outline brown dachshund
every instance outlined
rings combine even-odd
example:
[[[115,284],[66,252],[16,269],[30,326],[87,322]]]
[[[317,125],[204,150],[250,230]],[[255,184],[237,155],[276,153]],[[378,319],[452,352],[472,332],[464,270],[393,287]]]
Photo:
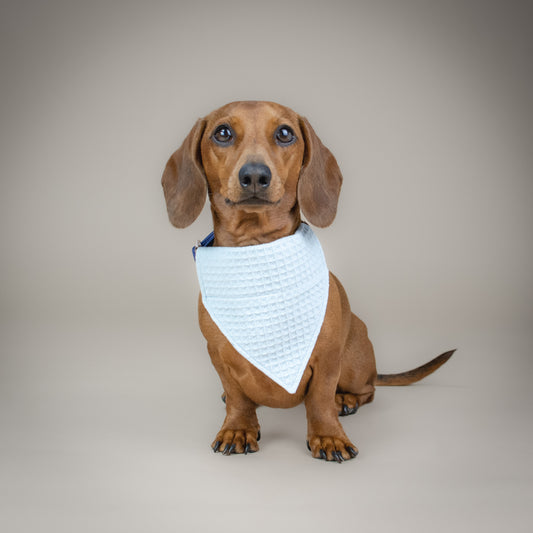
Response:
[[[294,234],[301,224],[301,212],[310,224],[320,227],[328,226],[335,218],[342,176],[335,158],[319,139],[307,120],[288,108],[271,102],[245,101],[230,103],[198,120],[181,146],[168,160],[162,179],[169,218],[174,227],[185,228],[198,217],[209,194],[214,226],[214,247],[240,247],[268,243]],[[289,393],[240,355],[219,329],[199,298],[199,323],[213,364],[221,378],[226,406],[226,418],[212,445],[213,450],[229,455],[259,451],[260,428],[256,413],[258,405],[288,409],[305,401],[308,424],[307,445],[314,458],[340,462],[356,457],[358,451],[343,430],[338,416],[355,413],[358,407],[373,400],[375,385],[406,385],[424,378],[448,360],[454,351],[445,353],[415,370],[395,375],[377,375],[373,349],[364,323],[351,312],[347,296],[339,280],[329,273],[329,297],[324,319],[315,345],[296,392]]]

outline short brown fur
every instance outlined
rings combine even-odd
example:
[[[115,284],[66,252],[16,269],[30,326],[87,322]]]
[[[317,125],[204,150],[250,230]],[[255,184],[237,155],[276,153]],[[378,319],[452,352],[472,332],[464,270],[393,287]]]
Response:
[[[342,176],[334,156],[322,143],[307,120],[286,107],[270,102],[247,101],[228,104],[199,120],[180,148],[174,153],[167,164],[162,181],[170,220],[176,227],[187,227],[200,214],[208,192],[212,212],[216,246],[245,246],[265,243],[293,234],[301,223],[300,211],[311,224],[321,227],[329,225],[335,217],[342,180]],[[305,401],[308,425],[307,441],[313,457],[340,462],[356,457],[357,449],[346,435],[339,420],[339,415],[354,413],[358,407],[373,400],[376,385],[406,385],[428,375],[449,358],[450,352],[415,370],[392,376],[378,376],[372,347],[365,324],[351,312],[347,296],[339,280],[330,273],[329,301],[321,331],[297,391],[291,394],[271,380],[238,353],[217,327],[204,307],[200,296],[198,308],[200,328],[207,341],[208,352],[222,382],[226,404],[226,418],[212,445],[213,449],[227,455],[258,451],[259,425],[255,410],[259,405],[288,409]],[[272,178],[268,188],[250,195],[239,182],[239,170],[248,162],[262,163],[270,169]],[[234,135],[232,144],[222,146],[213,140],[213,132],[221,125],[229,125]],[[275,138],[275,130],[281,125],[289,126],[294,131],[295,141],[289,145],[280,145]]]

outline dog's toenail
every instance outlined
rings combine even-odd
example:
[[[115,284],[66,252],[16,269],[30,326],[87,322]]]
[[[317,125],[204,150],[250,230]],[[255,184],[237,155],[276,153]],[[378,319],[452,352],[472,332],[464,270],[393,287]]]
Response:
[[[357,451],[353,448],[349,446],[346,448],[352,458],[354,458],[358,455],[358,451]]]
[[[333,451],[332,454],[334,460],[338,463],[342,463],[344,460],[342,456],[341,452],[337,451]]]

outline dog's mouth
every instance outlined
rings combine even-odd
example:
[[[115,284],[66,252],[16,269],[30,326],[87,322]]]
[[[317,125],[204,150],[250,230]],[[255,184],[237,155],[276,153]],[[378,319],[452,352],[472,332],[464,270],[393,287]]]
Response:
[[[276,205],[280,201],[276,202],[272,201],[257,195],[253,195],[243,198],[237,201],[233,201],[228,198],[225,199],[226,204],[233,206],[269,206]]]

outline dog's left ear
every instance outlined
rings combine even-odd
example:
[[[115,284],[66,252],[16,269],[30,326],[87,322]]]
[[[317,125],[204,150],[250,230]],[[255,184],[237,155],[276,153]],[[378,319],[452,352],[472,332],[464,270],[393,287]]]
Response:
[[[302,167],[300,173],[298,187],[298,198],[301,210],[310,223],[318,227],[326,227],[332,223],[336,215],[337,205],[343,178],[335,157],[322,143],[306,118],[300,116],[300,127],[304,137],[305,149]]]
[[[190,225],[199,215],[205,203],[207,194],[207,182],[200,155],[200,143],[206,124],[205,119],[199,119],[190,132],[179,149],[175,151],[167,162],[162,178],[162,184],[169,218],[171,223],[178,228],[184,228]]]

